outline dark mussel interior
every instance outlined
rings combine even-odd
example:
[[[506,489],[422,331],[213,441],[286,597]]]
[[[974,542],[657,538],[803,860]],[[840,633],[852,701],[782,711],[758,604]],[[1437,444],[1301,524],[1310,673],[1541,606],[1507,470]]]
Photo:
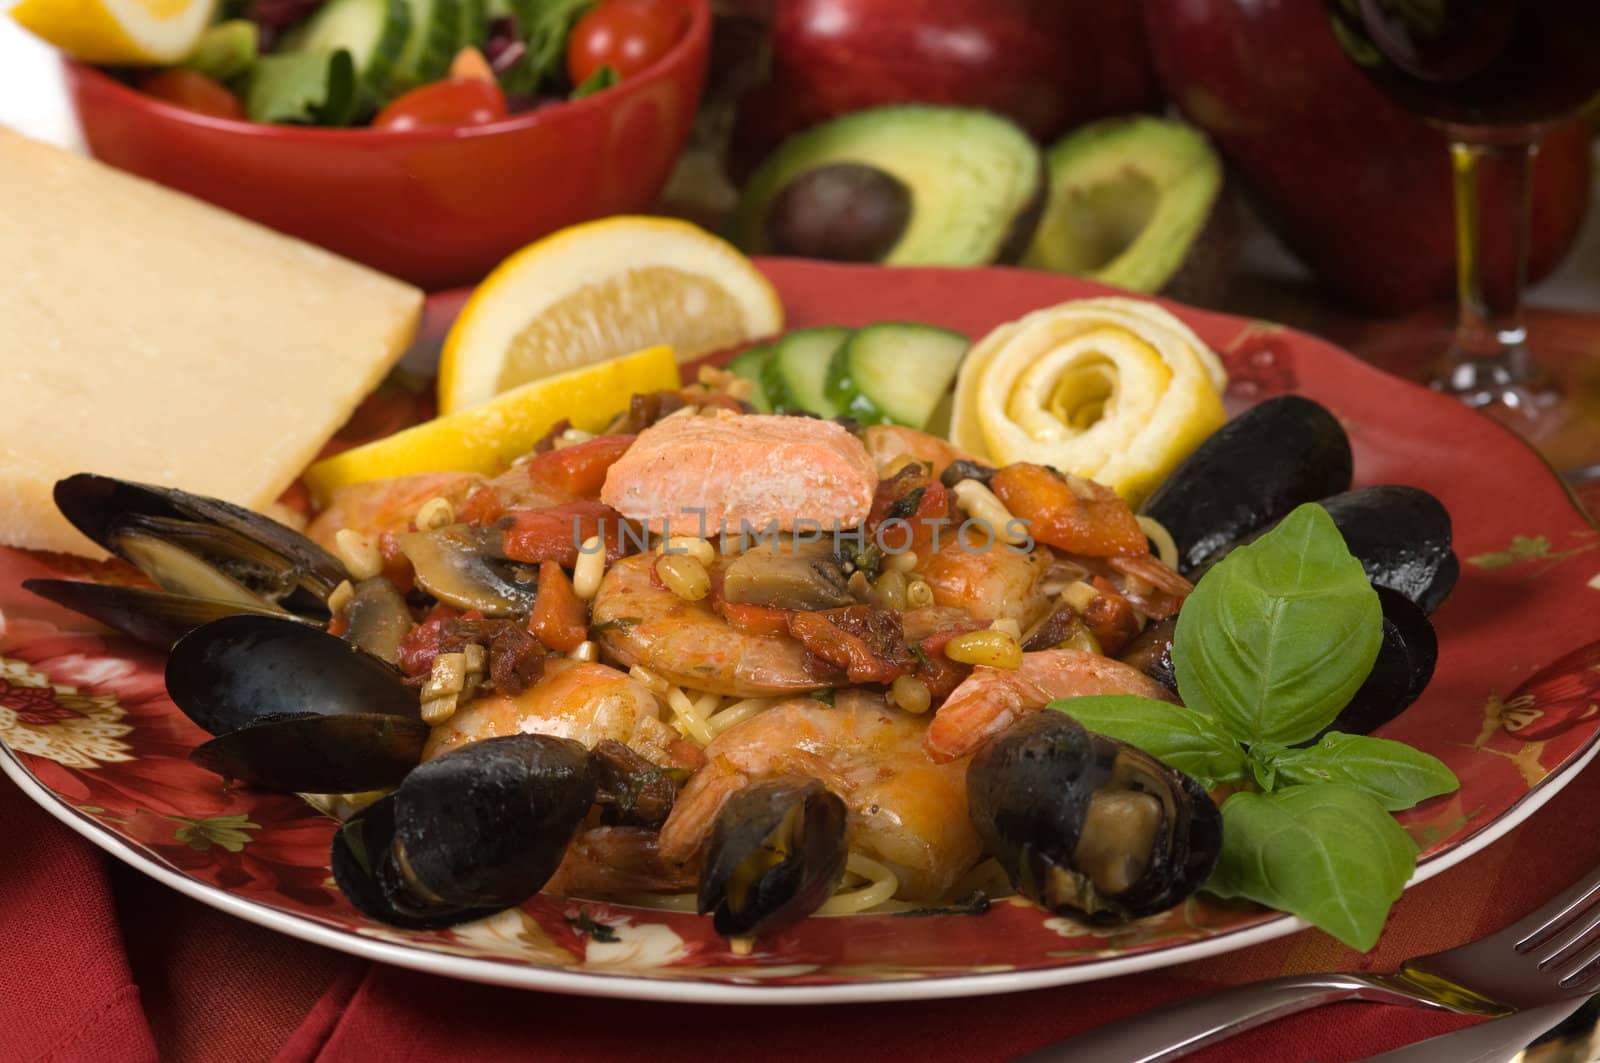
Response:
[[[395,792],[354,816],[336,834],[330,854],[336,882],[353,903],[367,915],[400,926],[442,926],[473,919],[516,904],[535,894],[558,868],[568,844],[597,797],[597,775],[588,752],[578,742],[541,735],[521,734],[485,739],[463,746],[414,769]]]
[[[1348,490],[1354,470],[1347,434],[1328,410],[1309,399],[1289,394],[1264,401],[1229,421],[1198,446],[1144,503],[1140,512],[1160,522],[1172,536],[1179,553],[1179,571],[1187,577],[1220,550],[1281,519],[1298,505]]]
[[[314,627],[284,618],[236,614],[208,623],[178,640],[165,667],[167,690],[181,711],[218,740],[196,749],[193,759],[212,770],[264,787],[311,792],[354,792],[397,783],[418,758],[428,729],[421,721],[418,694],[394,668],[345,641]]]
[[[842,877],[846,856],[846,807],[842,799],[827,790],[817,779],[785,777],[754,783],[733,795],[718,814],[702,865],[697,908],[701,914],[712,913],[715,931],[726,936],[759,936],[795,922],[811,914],[827,900]]]
[[[968,766],[968,807],[975,827],[1020,894],[1055,912],[1073,911],[1100,918],[1123,919],[1153,914],[1179,903],[1202,886],[1220,853],[1222,817],[1199,783],[1132,747],[1086,731],[1068,715],[1046,709],[1023,718],[985,746]]]

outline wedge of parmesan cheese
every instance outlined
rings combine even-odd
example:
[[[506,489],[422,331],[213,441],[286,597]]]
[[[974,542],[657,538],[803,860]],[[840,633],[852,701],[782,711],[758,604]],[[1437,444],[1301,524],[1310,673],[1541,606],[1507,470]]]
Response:
[[[415,331],[423,295],[410,286],[171,190],[0,129],[0,396],[0,544],[104,556],[57,513],[50,496],[55,480],[82,470],[183,488],[263,510],[287,488],[404,352]]]

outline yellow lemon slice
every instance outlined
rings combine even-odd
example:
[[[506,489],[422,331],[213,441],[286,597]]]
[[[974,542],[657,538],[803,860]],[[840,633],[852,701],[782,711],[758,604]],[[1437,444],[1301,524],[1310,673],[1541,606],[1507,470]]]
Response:
[[[146,65],[175,63],[190,54],[213,15],[217,0],[22,0],[11,9],[12,17],[26,29],[78,59],[90,63]]]
[[[782,330],[782,306],[771,284],[731,245],[688,223],[666,218],[623,216],[570,227],[525,248],[505,261],[480,285],[450,331],[442,353],[438,383],[439,409],[449,414],[528,381],[618,355],[651,343],[670,344],[682,361]]]
[[[999,463],[1028,462],[1047,465],[1109,485],[1135,505],[1188,453],[1227,419],[1220,399],[1227,377],[1219,360],[1187,326],[1156,304],[1128,298],[1107,297],[1069,302],[1035,312],[995,330],[971,348],[957,378],[950,438],[959,446]]]
[[[304,480],[320,504],[338,487],[353,483],[430,471],[465,471],[492,475],[529,450],[564,417],[580,430],[597,431],[626,409],[633,394],[679,387],[679,366],[670,346],[655,346],[621,358],[579,368],[527,384],[469,409],[445,415],[318,462],[305,471]]]

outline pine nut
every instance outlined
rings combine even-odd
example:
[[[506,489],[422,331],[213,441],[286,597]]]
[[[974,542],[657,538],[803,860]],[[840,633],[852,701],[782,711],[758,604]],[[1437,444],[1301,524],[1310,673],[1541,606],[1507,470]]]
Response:
[[[710,590],[710,580],[705,568],[699,561],[689,555],[663,554],[656,563],[656,569],[664,584],[677,596],[688,601],[700,601],[708,595]]]
[[[907,580],[902,572],[891,570],[881,574],[874,587],[874,600],[884,608],[902,610],[907,606]]]
[[[965,479],[958,482],[952,490],[958,507],[972,519],[987,526],[996,540],[1018,546],[1027,542],[1025,529],[1018,530],[1021,524],[987,486],[977,480]]]
[[[916,609],[934,605],[934,595],[931,587],[926,581],[918,579],[908,583],[906,591],[906,604],[908,608]]]
[[[568,654],[570,659],[583,662],[593,662],[597,660],[598,654],[597,644],[591,640],[584,640]]]
[[[335,535],[336,551],[352,579],[359,581],[375,577],[381,573],[383,566],[382,556],[377,546],[370,537],[349,528],[342,528]]]
[[[573,587],[576,594],[581,600],[591,601],[597,593],[606,567],[606,555],[599,536],[591,536],[583,542],[573,572]]]
[[[1098,590],[1088,583],[1083,581],[1075,581],[1066,586],[1061,593],[1061,600],[1076,612],[1080,613],[1085,612],[1099,594]]]
[[[416,529],[423,531],[436,530],[456,522],[453,508],[448,500],[438,495],[426,501],[418,510],[414,518]]]
[[[331,615],[337,615],[343,612],[353,598],[355,589],[349,580],[343,580],[329,595],[325,602]]]
[[[888,555],[883,562],[884,567],[889,570],[904,573],[908,573],[914,569],[919,559],[915,551],[907,550],[900,553]]]
[[[656,553],[664,555],[668,554],[692,557],[703,566],[708,568],[715,562],[716,550],[707,539],[691,536],[671,536],[658,545]]]
[[[894,680],[889,691],[889,701],[909,713],[916,715],[926,712],[931,704],[931,693],[926,683],[919,678],[909,675],[902,675]]]
[[[1018,641],[1008,633],[991,629],[966,633],[952,638],[945,647],[945,654],[952,661],[1004,669],[1015,669],[1021,666],[1022,651]]]

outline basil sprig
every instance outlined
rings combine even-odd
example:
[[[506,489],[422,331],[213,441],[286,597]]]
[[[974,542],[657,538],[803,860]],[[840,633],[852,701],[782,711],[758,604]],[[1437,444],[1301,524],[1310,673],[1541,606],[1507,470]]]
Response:
[[[1222,855],[1205,889],[1220,897],[1243,897],[1296,915],[1362,952],[1375,945],[1390,908],[1415,869],[1416,846],[1389,813],[1458,789],[1458,780],[1442,762],[1403,743],[1331,731],[1310,747],[1294,748],[1322,732],[1350,700],[1373,666],[1381,639],[1381,606],[1326,510],[1311,503],[1299,507],[1270,532],[1219,562],[1199,582],[1179,614],[1172,659],[1183,706],[1137,697],[1081,697],[1054,702],[1051,707],[1073,715],[1085,728],[1122,740],[1190,775],[1207,788],[1238,787],[1223,803]]]

